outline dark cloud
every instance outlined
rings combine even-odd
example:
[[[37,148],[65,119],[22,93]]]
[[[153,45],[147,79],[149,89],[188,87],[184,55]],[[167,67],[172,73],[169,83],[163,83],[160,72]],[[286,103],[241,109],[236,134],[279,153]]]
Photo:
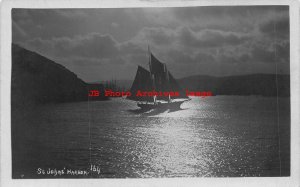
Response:
[[[170,61],[173,61],[175,65],[176,64],[184,65],[187,64],[193,64],[195,60],[192,56],[181,51],[175,50],[171,50],[169,51],[167,56],[169,57]]]
[[[208,19],[217,18],[222,20],[226,17],[235,18],[233,19],[238,19],[242,17],[246,17],[250,20],[250,16],[258,16],[264,14],[268,12],[278,12],[276,13],[284,12],[288,11],[288,6],[225,6],[227,7],[221,6],[208,6],[204,7],[192,7],[178,8],[174,9],[174,14],[178,19],[182,19],[187,21],[200,19],[203,18]]]
[[[143,28],[140,32],[142,36],[140,37],[142,37],[153,43],[157,45],[169,45],[174,41],[174,37],[175,37],[173,33],[168,29],[161,27],[157,28]]]
[[[16,22],[12,21],[12,37],[13,37],[15,41],[21,41],[28,37],[27,33],[19,26]]]
[[[227,32],[218,30],[210,30],[206,29],[201,31],[197,33],[187,28],[183,28],[180,32],[180,41],[184,44],[188,46],[188,45],[196,47],[221,47],[225,45],[238,45],[250,39],[250,36],[231,32]]]
[[[276,52],[277,54],[276,53],[277,58],[278,58],[282,61],[286,63],[289,63],[290,59],[290,44],[289,42],[285,42],[280,45],[279,44],[277,45],[276,46]]]
[[[268,48],[266,46],[260,45],[254,45],[254,46],[251,51],[251,55],[249,60],[253,61],[254,62],[259,62],[273,64],[280,62],[282,62],[286,64],[289,64],[289,51],[290,53],[289,46],[289,42],[284,42],[286,43],[277,43]]]
[[[242,65],[251,61],[252,60],[250,55],[247,54],[237,55],[228,54],[226,55],[223,54],[218,56],[218,62],[223,64],[227,64]]]
[[[112,75],[118,78],[134,77],[137,64],[147,67],[148,61],[147,45],[150,45],[152,51],[158,58],[163,60],[176,78],[196,74],[225,75],[253,73],[274,73],[274,62],[281,62],[282,73],[289,73],[289,11],[287,6],[230,6],[226,7],[188,7],[166,8],[87,9],[12,9],[12,41],[22,45],[62,64],[77,74],[86,81],[93,81],[110,79]]]
[[[148,21],[148,17],[143,11],[143,9],[130,8],[126,9],[113,8],[111,9],[18,9],[14,8],[12,11],[12,20],[16,22],[21,27],[28,32],[31,37],[35,37],[37,36],[43,39],[50,39],[54,37],[73,37],[77,35],[85,35],[91,33],[96,33],[111,34],[119,41],[125,41],[135,36],[139,31],[141,29],[148,26],[156,25]],[[13,39],[14,42],[20,41],[15,38]]]
[[[251,52],[251,53],[253,60],[260,62],[268,63],[272,63],[275,62],[275,55],[274,51],[269,50],[259,47],[255,47]]]
[[[289,17],[287,16],[285,17],[280,17],[276,19],[275,18],[270,20],[268,20],[261,24],[259,28],[262,33],[268,36],[273,37],[288,37],[289,35]]]
[[[88,57],[103,58],[107,58],[115,56],[118,52],[117,42],[110,35],[106,34],[107,35],[102,35],[97,33],[93,33],[83,37],[76,38],[75,42],[70,43],[70,48],[72,51],[70,52],[73,52],[78,55]]]
[[[203,62],[210,63],[214,63],[216,60],[214,56],[214,55],[207,53],[202,52],[198,52],[195,57],[195,61],[199,63],[200,61],[200,63]]]
[[[97,58],[109,58],[114,56],[119,53],[119,50],[117,42],[111,36],[107,34],[106,35],[102,35],[98,33],[93,33],[83,36],[77,36],[73,38],[64,37],[60,38],[54,38],[50,40],[44,40],[39,38],[28,41],[26,44],[38,51],[61,57],[74,56],[82,57]]]
[[[62,14],[56,9],[12,9],[12,19],[17,25],[25,30],[29,36],[35,37],[37,36],[43,39],[48,39],[54,37],[60,37],[67,36],[64,34],[68,33],[67,37],[68,36],[72,36],[76,34],[79,30],[83,30],[79,27],[84,27],[84,18],[81,16],[76,16],[73,11],[74,18],[67,17]],[[14,37],[13,40],[17,40]]]
[[[122,53],[119,55],[125,55],[123,56],[130,55],[135,55],[146,54],[147,50],[146,51],[146,46],[141,46],[135,43],[131,42],[125,42],[120,44],[119,45],[120,49],[120,53]]]

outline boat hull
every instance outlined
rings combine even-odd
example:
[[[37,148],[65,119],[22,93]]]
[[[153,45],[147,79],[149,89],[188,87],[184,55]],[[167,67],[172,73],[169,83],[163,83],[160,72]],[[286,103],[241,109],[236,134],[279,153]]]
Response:
[[[155,105],[156,104],[150,103],[140,103],[136,104],[139,105],[137,106],[144,110],[159,109],[166,109],[175,110],[179,110],[181,109],[180,106],[184,101],[176,101],[178,102],[164,103],[159,103]]]

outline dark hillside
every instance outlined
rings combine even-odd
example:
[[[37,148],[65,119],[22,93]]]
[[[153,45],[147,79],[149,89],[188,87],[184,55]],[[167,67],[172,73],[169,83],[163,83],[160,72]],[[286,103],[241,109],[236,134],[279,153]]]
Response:
[[[278,95],[282,97],[286,97],[290,96],[290,75],[278,75],[277,78],[278,82],[276,83],[276,74],[250,74],[252,75],[230,76],[224,77],[202,76],[203,75],[196,76],[192,76],[180,79],[178,80],[181,84],[182,88],[187,89],[193,91],[211,91],[215,95],[252,95],[273,96],[277,96],[277,91],[276,87],[278,84]]]

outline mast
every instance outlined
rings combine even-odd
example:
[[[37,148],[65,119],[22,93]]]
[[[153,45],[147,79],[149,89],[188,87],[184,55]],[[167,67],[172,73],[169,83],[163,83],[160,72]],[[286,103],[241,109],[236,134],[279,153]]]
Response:
[[[164,64],[164,71],[166,75],[167,87],[169,91],[170,89],[169,75],[165,62]],[[169,93],[168,97],[168,101],[170,104],[171,100],[171,97]]]
[[[156,89],[155,82],[155,76],[152,71],[151,57],[151,53],[149,45],[148,44],[148,48],[149,62],[149,68],[152,82],[152,86],[154,90]],[[156,100],[157,98],[155,94],[153,97],[153,100],[154,104],[157,104]]]

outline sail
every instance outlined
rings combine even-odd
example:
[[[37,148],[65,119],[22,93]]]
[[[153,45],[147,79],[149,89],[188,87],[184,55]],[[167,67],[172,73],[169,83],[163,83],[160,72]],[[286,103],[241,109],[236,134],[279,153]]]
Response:
[[[153,97],[144,97],[136,96],[136,94],[138,91],[139,90],[143,92],[146,91],[152,91],[152,87],[151,78],[150,72],[144,68],[140,66],[138,66],[137,72],[133,83],[130,90],[131,94],[132,95],[126,98],[128,99],[138,101],[153,101]]]
[[[126,98],[137,101],[145,101],[156,102],[156,99],[161,100],[170,101],[170,99],[184,98],[188,98],[185,93],[185,91],[181,88],[179,84],[169,71],[167,69],[166,64],[161,62],[150,52],[149,66],[150,72],[144,68],[139,65],[137,71],[134,81],[130,90],[131,95]],[[164,94],[157,96],[136,96],[138,91],[145,92],[150,92],[154,91],[161,92],[179,92],[179,96],[169,96]]]
[[[169,71],[168,74],[169,72],[169,85],[170,85],[169,87],[171,91],[178,91],[179,93],[179,97],[175,97],[178,98],[188,98],[190,97],[186,96],[185,90],[182,89],[179,84],[176,80]]]
[[[167,69],[166,64],[165,64],[161,62],[151,53],[151,57],[149,67],[150,65],[150,70],[151,74],[154,79],[154,85],[156,85],[152,88],[156,90],[156,91],[169,92],[179,92],[179,96],[172,98],[188,98],[185,93],[185,91],[181,88],[179,84],[169,71]],[[167,96],[161,96],[156,99],[163,100],[169,101],[169,97]]]
[[[169,84],[167,78],[167,72],[166,65],[158,60],[151,52],[150,65],[149,63],[150,68],[151,76],[152,74],[153,88],[154,90],[159,91],[165,92],[169,91]],[[159,100],[164,100],[168,101],[170,97],[166,96],[160,96],[156,98]]]
[[[151,74],[160,75],[164,75],[165,73],[165,67],[164,63],[160,62],[151,52],[151,55],[150,68]]]

